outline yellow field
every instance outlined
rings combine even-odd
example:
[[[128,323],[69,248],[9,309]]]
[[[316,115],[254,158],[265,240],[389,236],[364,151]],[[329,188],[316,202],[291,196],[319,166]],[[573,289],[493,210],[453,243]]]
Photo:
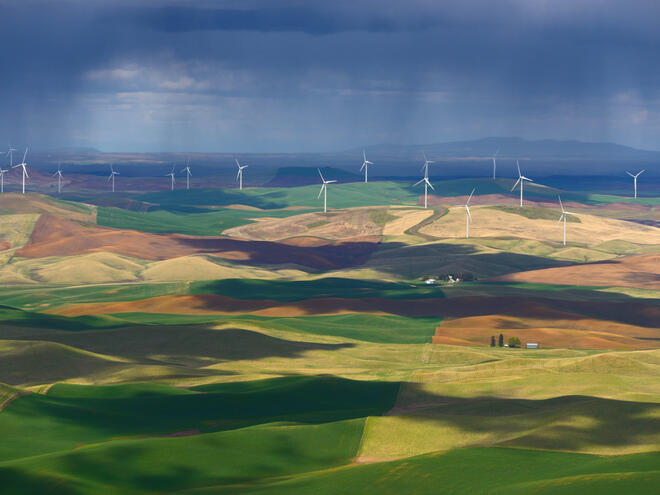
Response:
[[[367,236],[377,236],[382,234],[383,226],[378,224],[373,212],[381,211],[389,214],[389,208],[353,208],[345,210],[339,210],[326,213],[320,212],[307,213],[284,218],[257,218],[255,223],[237,227],[224,231],[225,235],[248,240],[259,240],[276,241],[296,237],[308,236],[336,240]]]
[[[481,206],[473,206],[471,210],[473,221],[470,226],[470,237],[513,237],[542,241],[561,242],[563,238],[562,227],[557,221],[541,219],[531,219],[517,214]],[[660,245],[660,228],[587,214],[579,214],[580,223],[571,222],[567,224],[567,242],[592,246],[597,243],[622,240],[647,245]],[[450,207],[448,214],[421,229],[421,233],[439,238],[458,238],[465,237],[465,209],[460,207]]]
[[[219,258],[211,256],[185,256],[151,263],[139,273],[142,280],[151,281],[207,280],[230,278],[252,278],[265,279],[292,278],[305,275],[305,272],[297,270],[266,270],[243,265],[231,264]]]
[[[79,203],[70,203],[57,201],[47,196],[34,193],[21,194],[17,193],[5,193],[0,196],[0,210],[7,212],[40,214],[44,213],[55,215],[65,216],[71,219],[85,222],[96,223],[96,207]]]

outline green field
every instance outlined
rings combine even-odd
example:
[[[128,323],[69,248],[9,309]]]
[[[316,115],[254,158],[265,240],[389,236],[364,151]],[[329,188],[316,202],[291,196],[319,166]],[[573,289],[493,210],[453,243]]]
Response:
[[[201,213],[187,213],[164,210],[157,210],[145,212],[138,212],[117,208],[97,207],[97,223],[102,226],[135,230],[156,233],[176,233],[203,236],[216,236],[221,234],[224,230],[251,223],[251,219],[265,216],[272,217],[284,217],[305,212],[298,210],[269,210],[265,212],[257,210],[242,210],[226,208],[222,208]]]
[[[607,204],[633,201],[621,196],[560,191],[565,201],[580,201],[587,213],[571,224],[574,229],[605,225],[615,233],[599,239],[573,239],[566,248],[552,238],[517,235],[515,230],[465,239],[454,235],[456,210],[437,205],[432,213],[419,208],[420,189],[407,182],[331,183],[328,193],[328,208],[348,210],[321,216],[318,186],[183,190],[79,197],[96,206],[31,194],[2,204],[0,274],[0,492],[12,494],[326,494],[656,493],[660,477],[660,342],[657,326],[660,304],[653,263],[660,248],[628,234],[658,234],[623,218],[655,222],[657,209]],[[270,225],[272,232],[260,233],[261,223],[253,223],[254,239],[297,239],[294,252],[327,259],[369,235],[368,249],[335,270],[302,270],[293,255],[281,264],[255,255],[261,242],[243,242],[222,253],[203,253],[155,261],[130,257],[104,244],[103,233],[84,255],[56,249],[40,257],[32,229],[43,212],[119,229],[204,236],[233,235],[226,230],[262,219],[306,215]],[[572,284],[497,282],[490,277],[604,259],[600,268],[616,267],[632,255],[646,264],[598,286],[587,273]],[[437,196],[504,194],[515,200],[511,179],[440,180],[432,178]],[[475,223],[497,208],[516,222],[557,220],[556,210],[532,206],[522,209],[494,205],[475,208]],[[541,349],[487,347],[491,334],[531,341],[541,335]],[[74,251],[79,241],[41,227],[40,233],[57,249],[61,241]],[[530,184],[525,197],[554,201],[560,190]],[[301,173],[283,169],[273,184]],[[636,205],[657,205],[657,198],[641,198]],[[450,273],[463,279],[454,285],[444,282]],[[440,285],[425,285],[423,277],[438,277]],[[290,250],[271,241],[266,248]],[[316,177],[313,168],[301,175]]]
[[[208,189],[184,190],[150,193],[139,196],[135,199],[158,205],[162,209],[175,209],[184,206],[221,206],[240,204],[267,210],[273,210],[290,207],[299,207],[322,208],[322,202],[317,198],[319,187],[315,185],[286,188],[250,188],[242,190],[230,189]],[[329,189],[327,205],[331,208],[344,208],[398,204],[416,205],[420,192],[412,188],[412,184],[397,182],[382,181],[365,184],[358,182],[332,184]]]

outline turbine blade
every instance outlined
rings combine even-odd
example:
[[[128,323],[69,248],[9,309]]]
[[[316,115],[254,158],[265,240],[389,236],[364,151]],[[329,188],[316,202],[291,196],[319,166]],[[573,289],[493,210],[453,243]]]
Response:
[[[426,182],[432,190],[435,190],[433,186],[428,180],[427,178]]]
[[[467,215],[470,221],[472,220],[470,212],[469,207],[470,206],[466,205],[466,209]]]
[[[558,195],[558,198],[562,212],[564,212],[565,211],[563,205],[563,203],[562,203],[560,195]]]
[[[424,177],[423,179],[420,180],[413,185],[413,187],[416,186],[425,181]]]
[[[634,175],[628,171],[625,172],[630,176],[634,178],[636,176]]]
[[[28,151],[29,148],[26,148],[26,150],[24,154],[23,163],[25,163],[26,159],[26,158]]]
[[[326,186],[325,187],[325,183],[323,183],[318,195],[317,194],[317,199],[319,199],[324,190],[324,189]]]
[[[519,178],[514,185],[511,190],[512,191],[516,188],[519,183],[520,183],[521,179]]]
[[[325,183],[325,180],[320,170],[320,168],[317,168],[317,170],[323,182]]]
[[[466,205],[469,205],[469,203],[474,193],[476,188],[473,188],[473,189],[467,200]]]

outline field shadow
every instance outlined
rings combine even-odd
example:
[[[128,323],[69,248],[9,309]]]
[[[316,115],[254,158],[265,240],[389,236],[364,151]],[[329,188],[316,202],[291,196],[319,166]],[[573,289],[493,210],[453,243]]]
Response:
[[[459,245],[437,242],[421,245],[409,245],[397,242],[381,244],[379,249],[370,257],[368,265],[383,272],[400,277],[416,279],[425,275],[458,274],[462,272],[469,272],[478,279],[487,278],[522,271],[573,265],[574,263],[537,256],[507,252],[483,253],[473,246],[467,245]]]
[[[645,446],[657,440],[657,433],[660,429],[660,403],[629,401],[579,395],[568,395],[545,399],[529,399],[490,397],[486,396],[465,398],[435,395],[423,390],[418,384],[406,383],[407,395],[413,397],[404,404],[399,403],[386,415],[404,417],[427,424],[449,425],[467,435],[487,434],[495,438],[485,442],[491,444],[550,450],[587,451],[591,449],[613,449],[637,445]]]
[[[211,325],[165,326],[148,326],[125,327],[111,330],[100,330],[69,332],[40,332],[34,335],[25,335],[20,338],[24,341],[35,340],[43,342],[52,342],[91,352],[120,358],[139,364],[153,364],[182,366],[195,368],[226,361],[249,360],[257,360],[271,357],[288,358],[301,357],[305,352],[315,350],[334,351],[354,346],[350,343],[328,344],[281,339],[257,332],[238,328],[218,330]],[[0,374],[0,382],[5,382],[4,377]]]

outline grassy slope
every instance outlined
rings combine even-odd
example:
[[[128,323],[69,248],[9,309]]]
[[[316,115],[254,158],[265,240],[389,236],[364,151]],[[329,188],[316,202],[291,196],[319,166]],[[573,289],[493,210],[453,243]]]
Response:
[[[78,385],[55,385],[47,396],[34,394],[16,400],[0,414],[0,429],[3,433],[3,441],[0,447],[0,460],[7,460],[72,449],[80,445],[106,441],[119,437],[138,435],[160,435],[193,429],[206,431],[232,429],[237,427],[276,421],[292,421],[316,423],[363,417],[372,414],[381,414],[393,405],[398,388],[398,383],[361,382],[329,377],[289,377],[258,383],[239,383],[211,385],[195,389],[198,393],[182,394],[176,389],[146,387],[146,393],[139,393],[139,386],[131,385],[131,393],[116,393],[114,398],[106,397],[107,387],[91,387],[82,392]]]
[[[250,223],[252,218],[267,217],[284,217],[303,213],[299,210],[277,210],[273,211],[243,210],[226,208],[199,213],[190,213],[162,210],[139,212],[116,208],[98,207],[97,221],[99,225],[116,228],[128,229],[154,233],[175,233],[206,236],[217,236],[227,229]]]
[[[358,419],[310,426],[264,425],[237,430],[176,438],[160,438],[119,441],[104,445],[84,448],[59,454],[0,464],[0,482],[4,488],[11,487],[13,493],[25,493],[26,484],[34,483],[33,473],[48,473],[48,479],[41,487],[45,491],[53,484],[61,488],[65,487],[75,493],[141,493],[168,492],[197,486],[201,487],[219,484],[253,483],[259,479],[291,475],[349,464],[359,445],[364,420]]]
[[[452,493],[462,494],[509,493],[559,493],[566,494],[599,493],[616,494],[624,492],[651,494],[660,480],[660,473],[657,469],[660,453],[605,458],[585,455],[505,449],[481,449],[461,450],[384,463],[359,465],[304,475],[258,487],[238,486],[225,490],[220,487],[185,492],[201,495],[226,493],[292,494],[372,494],[385,495],[407,493],[423,494]]]
[[[44,310],[69,304],[107,302],[131,301],[164,295],[215,294],[240,299],[266,299],[280,301],[296,301],[314,298],[338,297],[343,298],[356,298],[369,297],[395,299],[418,299],[443,297],[442,290],[436,287],[421,286],[413,287],[406,283],[354,280],[329,277],[311,281],[275,281],[259,279],[225,279],[212,281],[99,285],[80,287],[54,287],[28,288],[14,287],[0,290],[0,296],[4,304],[27,310]]]

